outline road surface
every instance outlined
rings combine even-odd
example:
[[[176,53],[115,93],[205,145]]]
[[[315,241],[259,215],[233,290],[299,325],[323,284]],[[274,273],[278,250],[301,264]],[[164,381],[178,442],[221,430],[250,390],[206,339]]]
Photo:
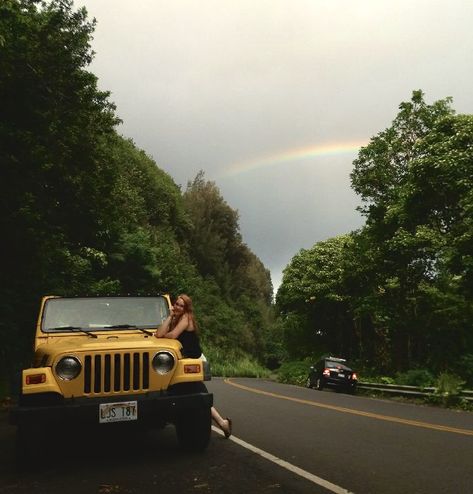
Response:
[[[473,413],[406,404],[280,384],[265,380],[237,378],[226,380],[214,378],[209,384],[217,406],[223,415],[231,416],[234,423],[234,437],[228,441],[214,429],[209,449],[202,455],[186,455],[179,451],[173,428],[154,431],[141,431],[116,429],[92,437],[85,433],[78,434],[76,424],[70,424],[69,433],[57,437],[51,432],[52,449],[38,444],[38,461],[17,464],[14,453],[15,428],[8,425],[5,412],[0,414],[0,494],[34,493],[55,494],[64,493],[154,493],[158,492],[199,493],[280,493],[303,494],[309,493],[400,494],[468,494],[473,493]]]

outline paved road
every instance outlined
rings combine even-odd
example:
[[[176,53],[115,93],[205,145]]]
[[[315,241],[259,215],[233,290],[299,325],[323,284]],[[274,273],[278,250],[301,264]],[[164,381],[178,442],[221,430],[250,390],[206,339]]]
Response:
[[[336,393],[332,391],[319,391],[254,379],[231,379],[229,384],[219,380],[212,381],[216,404],[231,410],[235,420],[235,435],[260,448],[309,472],[357,494],[397,494],[401,493],[430,494],[473,494],[473,413],[456,411]]]
[[[184,455],[178,450],[173,428],[137,434],[133,431],[89,437],[85,434],[56,438],[53,452],[41,453],[38,464],[16,465],[14,458],[14,428],[7,424],[5,414],[0,414],[0,494],[35,493],[55,494],[64,493],[154,493],[158,492],[201,493],[258,493],[325,494],[345,490],[357,494],[442,493],[473,494],[473,414],[340,394],[329,391],[322,392],[260,380],[238,378],[227,382],[216,378],[209,383],[210,390],[214,392],[216,404],[223,414],[233,417],[236,442],[226,440],[214,431],[209,449],[202,455]],[[292,472],[246,448],[246,442],[308,473],[308,478],[301,477],[298,472]],[[323,488],[317,481],[330,482]],[[71,423],[71,434],[77,429]]]

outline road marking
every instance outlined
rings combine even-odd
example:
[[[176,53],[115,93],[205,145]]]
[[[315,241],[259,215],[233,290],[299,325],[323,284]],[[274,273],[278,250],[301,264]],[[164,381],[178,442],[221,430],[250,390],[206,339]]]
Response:
[[[336,494],[353,494],[353,493],[328,481],[310,473],[275,456],[248,443],[232,435],[228,439],[241,446],[289,471],[314,483]],[[223,432],[216,426],[212,426],[212,430],[223,436]]]
[[[363,416],[380,420],[418,427],[459,434],[473,436],[473,430],[452,427],[412,420],[389,416],[342,407],[315,402],[286,396],[261,390],[233,382],[231,379],[227,378],[223,382],[244,390],[263,395],[295,402],[317,407],[333,410],[345,413],[349,413],[355,415]]]

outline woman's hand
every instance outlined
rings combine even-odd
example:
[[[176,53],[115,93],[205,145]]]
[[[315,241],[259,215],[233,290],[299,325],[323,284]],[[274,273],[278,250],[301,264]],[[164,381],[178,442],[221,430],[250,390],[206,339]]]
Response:
[[[172,309],[171,310],[170,315],[166,318],[156,331],[154,335],[155,337],[160,338],[165,337],[166,333],[168,333],[172,321],[174,317],[174,315]]]

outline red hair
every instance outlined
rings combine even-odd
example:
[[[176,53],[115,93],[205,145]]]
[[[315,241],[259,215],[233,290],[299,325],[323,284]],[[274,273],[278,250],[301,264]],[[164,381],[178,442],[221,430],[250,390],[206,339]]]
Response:
[[[186,294],[181,294],[176,298],[176,302],[179,298],[183,301],[184,305],[183,315],[186,314],[189,319],[189,323],[191,323],[196,331],[198,331],[198,326],[194,314],[193,307],[193,303],[191,297]],[[173,329],[180,319],[180,317],[173,322],[172,327]]]

